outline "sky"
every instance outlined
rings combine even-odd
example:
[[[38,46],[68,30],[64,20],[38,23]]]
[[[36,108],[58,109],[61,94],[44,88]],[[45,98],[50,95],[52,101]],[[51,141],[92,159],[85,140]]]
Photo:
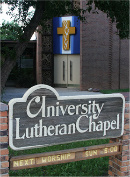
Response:
[[[0,15],[1,16],[0,19],[0,27],[2,24],[3,20],[7,21],[5,22],[10,21],[8,22],[12,21],[11,16],[7,15],[6,13],[8,10],[8,5],[4,4],[2,4],[0,5],[1,7],[1,11],[2,11]]]
[[[8,5],[4,3],[0,4],[0,26],[2,26],[2,23],[5,19],[6,22],[10,22],[13,21],[13,17],[12,19],[11,16],[6,14],[6,13],[9,9],[8,10]],[[31,40],[35,40],[36,39],[35,34],[34,34],[31,39]],[[31,11],[34,9],[32,8],[29,10]],[[17,13],[17,10],[13,11]]]

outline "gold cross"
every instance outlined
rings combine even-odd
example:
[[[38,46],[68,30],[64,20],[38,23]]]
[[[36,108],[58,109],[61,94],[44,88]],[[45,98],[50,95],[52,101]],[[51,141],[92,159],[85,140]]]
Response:
[[[63,34],[63,50],[69,50],[70,46],[70,34],[75,34],[75,27],[70,27],[70,21],[69,20],[65,21],[65,19],[62,23],[63,27],[61,27],[57,28],[57,34]]]

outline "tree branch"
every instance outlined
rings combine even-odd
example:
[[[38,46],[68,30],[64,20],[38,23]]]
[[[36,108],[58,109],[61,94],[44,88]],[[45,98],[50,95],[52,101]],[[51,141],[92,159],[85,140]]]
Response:
[[[17,52],[17,57],[16,55],[17,59],[20,55],[22,55],[23,52],[27,46],[28,42],[29,42],[31,37],[38,26],[39,25],[44,13],[45,9],[45,1],[38,1],[36,5],[36,10],[33,17],[30,22],[25,28],[24,30],[24,34],[21,36],[21,40],[16,44],[15,49]]]
[[[28,41],[29,43],[31,37],[36,29],[40,23],[40,22],[42,19],[45,9],[45,1],[38,1],[36,5],[36,10],[33,17],[30,22],[26,27],[24,31],[24,34],[22,36],[22,42],[21,40],[15,45],[14,49],[16,53],[16,57],[15,58],[11,58],[11,56],[8,56],[5,61],[2,67],[1,72],[1,86],[3,90],[4,87],[6,82],[11,71],[15,65],[16,64],[16,60],[22,55],[28,44]]]

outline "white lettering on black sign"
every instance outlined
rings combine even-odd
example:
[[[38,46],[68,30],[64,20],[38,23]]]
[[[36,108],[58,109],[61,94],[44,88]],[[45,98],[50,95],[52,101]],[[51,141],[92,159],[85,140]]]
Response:
[[[16,150],[47,146],[77,141],[81,141],[89,139],[96,139],[103,138],[118,137],[123,134],[124,101],[124,97],[120,94],[102,95],[90,95],[92,96],[84,95],[67,97],[65,96],[60,97],[56,91],[52,88],[48,86],[44,85],[38,85],[29,89],[22,98],[14,99],[9,102],[9,123],[10,129],[9,136],[11,149],[12,148]]]

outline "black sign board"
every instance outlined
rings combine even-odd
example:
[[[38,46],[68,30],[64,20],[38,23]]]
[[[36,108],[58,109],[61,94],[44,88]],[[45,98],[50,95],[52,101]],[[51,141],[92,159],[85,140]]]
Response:
[[[23,98],[19,98],[13,99],[9,102],[9,144],[12,149],[16,150],[20,150],[34,148],[49,146],[57,144],[61,144],[71,142],[81,141],[91,139],[114,138],[122,135],[124,127],[124,106],[125,102],[122,94],[110,94],[90,95],[68,96],[59,96],[55,89],[49,86],[40,84],[42,85],[37,85],[31,88],[24,94]]]

